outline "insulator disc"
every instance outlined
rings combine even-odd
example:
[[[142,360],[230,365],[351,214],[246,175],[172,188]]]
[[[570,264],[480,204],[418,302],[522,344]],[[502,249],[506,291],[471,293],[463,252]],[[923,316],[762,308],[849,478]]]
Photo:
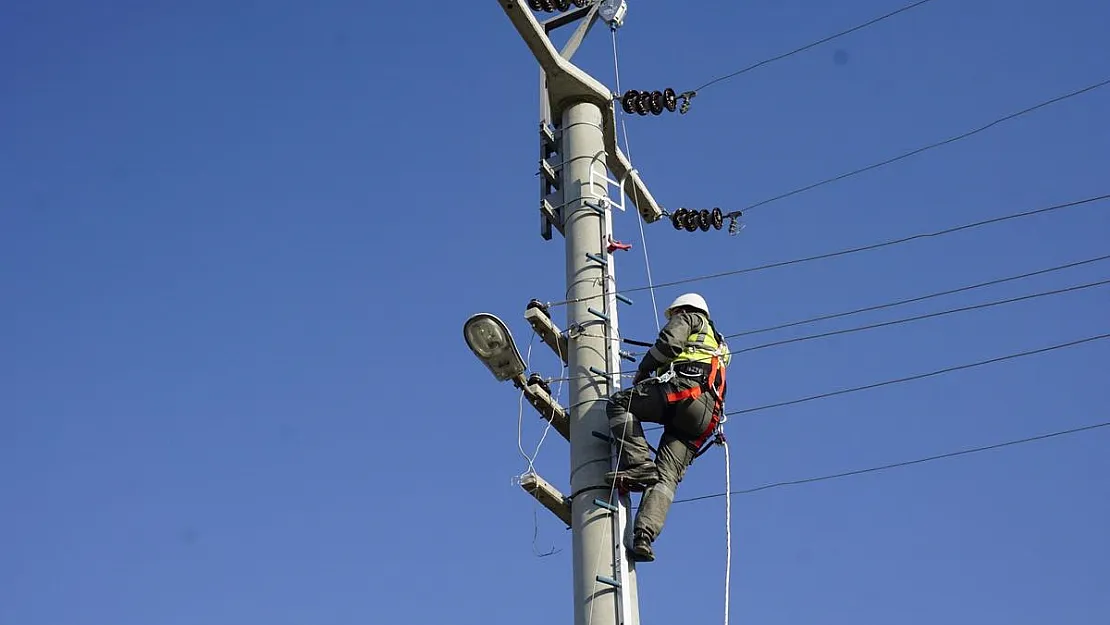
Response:
[[[650,92],[645,91],[640,93],[636,103],[636,111],[641,115],[647,115],[651,109],[651,102],[652,96]]]
[[[579,8],[583,8],[589,5],[590,1],[591,0],[574,0],[574,5]]]
[[[676,230],[681,230],[684,226],[684,219],[688,210],[684,208],[679,208],[672,215],[672,224]]]
[[[664,99],[664,104],[667,110],[674,113],[677,109],[677,94],[672,88],[668,88],[663,91]]]
[[[570,0],[555,0],[555,4],[559,11],[565,12],[569,9],[571,4]]]
[[[665,109],[665,95],[660,91],[657,90],[652,92],[651,111],[654,115],[661,115]]]
[[[555,8],[553,0],[541,0],[543,8],[546,12],[554,12]]]
[[[713,227],[717,230],[721,230],[723,226],[724,220],[723,213],[719,207],[715,207],[711,213],[711,219]]]
[[[697,230],[699,226],[698,221],[698,212],[694,210],[691,210],[686,213],[683,220],[685,229],[689,232],[693,232]]]
[[[629,90],[624,95],[621,100],[622,107],[625,112],[629,114],[633,114],[637,112],[635,106],[639,96],[639,92],[636,90]]]
[[[542,3],[538,0],[529,0],[528,3],[531,9],[535,11],[539,11],[543,10]]]
[[[709,231],[712,225],[710,211],[703,209],[698,213],[698,225],[702,231]]]

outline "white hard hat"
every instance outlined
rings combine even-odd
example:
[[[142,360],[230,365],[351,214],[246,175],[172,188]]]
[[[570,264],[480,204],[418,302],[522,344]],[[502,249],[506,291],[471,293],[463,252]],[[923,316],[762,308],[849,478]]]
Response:
[[[695,308],[703,312],[708,316],[709,312],[708,305],[702,296],[696,293],[686,293],[675,299],[665,311],[665,317],[670,318],[672,310],[680,306],[687,306]]]

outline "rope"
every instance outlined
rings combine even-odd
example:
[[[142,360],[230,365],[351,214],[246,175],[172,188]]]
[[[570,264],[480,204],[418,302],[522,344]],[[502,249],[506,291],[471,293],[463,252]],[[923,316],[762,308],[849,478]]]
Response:
[[[726,497],[725,505],[726,561],[724,589],[724,625],[729,625],[729,619],[730,579],[731,567],[731,486],[730,455],[728,442],[723,436],[723,424],[721,431],[722,435],[721,442],[724,449],[725,461],[725,479],[726,485],[725,489]]]
[[[522,439],[523,408],[525,393],[523,387],[520,393],[518,411],[517,437],[518,451],[528,465],[526,470],[522,475],[526,475],[530,473],[534,473],[534,457],[529,457],[523,447]],[[530,363],[533,344],[537,335],[534,331],[530,338],[525,358],[525,364],[526,370],[530,368]]]
[[[620,459],[623,454],[624,442],[627,437],[630,419],[625,419],[620,443],[618,447],[615,466],[611,465],[614,470],[618,470]],[[595,558],[594,579],[592,594],[596,594],[598,581],[597,576],[600,569],[600,562],[603,551],[603,546],[599,537],[599,543],[597,547],[597,557]],[[609,487],[608,493],[606,501],[611,502],[616,488],[617,481],[615,479]],[[596,602],[591,599],[590,606],[590,610],[587,622],[588,625],[592,625],[592,618],[594,609]],[[632,395],[630,392],[626,411],[631,408]],[[615,542],[623,541],[623,537],[612,536]],[[627,558],[626,553],[621,556]],[[571,499],[573,503],[573,496]]]
[[[656,322],[658,326],[658,315],[651,274],[645,234],[642,223],[640,225],[641,240],[643,247],[649,288],[656,313]],[[619,469],[620,461],[623,454],[625,441],[631,421],[626,419],[616,454],[616,461],[610,465],[614,471]],[[613,46],[613,54],[615,77],[618,93],[620,92],[619,65],[617,52],[616,27],[611,27]],[[599,537],[599,543],[596,549],[597,555],[595,559],[593,592],[596,593],[598,583],[597,578],[604,546]],[[608,488],[607,501],[612,502],[616,487],[616,479]],[[592,619],[596,602],[591,600],[587,623],[592,625]],[[626,151],[628,148],[628,137],[626,125],[622,116],[621,121],[624,135]],[[622,536],[612,535],[613,545],[620,544],[624,541]],[[630,393],[626,410],[631,406],[632,397]],[[616,290],[615,282],[610,281],[609,288]],[[624,376],[618,372],[615,377],[617,382]],[[623,184],[618,193],[624,194]],[[628,558],[627,554],[621,554],[621,558]],[[631,153],[627,156],[631,162]]]
[[[659,319],[659,312],[653,285],[650,262],[646,239],[646,235],[642,219],[636,218],[639,228],[648,282],[648,288],[652,302],[657,332],[661,331]],[[615,76],[617,92],[621,93],[617,37],[617,31],[616,27],[611,27]],[[619,113],[625,149],[630,164],[632,162],[632,154],[629,141],[625,114],[622,109]],[[633,184],[635,204],[639,204],[638,188]],[[637,170],[633,167],[629,175]],[[619,192],[624,193],[623,184]]]

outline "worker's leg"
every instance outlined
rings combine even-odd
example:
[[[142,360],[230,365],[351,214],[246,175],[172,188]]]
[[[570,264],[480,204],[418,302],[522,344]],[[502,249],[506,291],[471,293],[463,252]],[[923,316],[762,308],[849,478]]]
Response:
[[[679,404],[671,421],[661,437],[656,460],[659,476],[659,482],[648,488],[641,500],[634,526],[633,556],[640,561],[649,561],[655,559],[650,545],[661,533],[670,507],[674,500],[678,484],[682,481],[686,471],[694,459],[696,451],[690,442],[698,438],[712,423],[712,399],[707,398]]]
[[[650,449],[645,438],[642,422],[662,423],[666,409],[665,394],[665,386],[650,381],[646,381],[616,393],[608,400],[607,413],[610,431],[615,443],[621,451],[618,466],[620,472],[627,473],[629,478],[640,485],[646,486],[656,481],[656,469],[650,457]]]
[[[694,452],[685,441],[665,432],[661,438],[656,459],[659,476],[659,481],[647,489],[640,502],[634,525],[634,554],[640,561],[655,559],[649,545],[661,534],[670,507],[674,500],[678,483],[682,481],[686,471],[694,457]]]

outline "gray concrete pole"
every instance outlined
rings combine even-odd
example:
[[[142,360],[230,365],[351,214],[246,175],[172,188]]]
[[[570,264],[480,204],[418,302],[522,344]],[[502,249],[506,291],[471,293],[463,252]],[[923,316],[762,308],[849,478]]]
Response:
[[[601,371],[608,371],[606,340],[600,324],[590,324],[586,333],[571,342],[568,367],[569,384],[571,493],[578,493],[571,503],[572,515],[573,577],[575,625],[585,625],[592,620],[592,625],[616,623],[616,589],[596,582],[596,574],[611,576],[613,569],[613,533],[610,513],[593,505],[594,498],[607,499],[607,492],[594,487],[605,487],[605,474],[610,468],[611,449],[609,444],[592,435],[593,431],[608,432],[605,401],[612,390],[606,380],[590,371],[591,367]],[[567,205],[564,209],[568,300],[589,299],[567,305],[567,327],[598,320],[587,308],[603,311],[605,306],[602,283],[603,267],[587,258],[587,254],[605,257],[606,253],[601,247],[603,217],[579,200]],[[585,197],[607,197],[608,190],[605,178],[599,175],[590,188],[591,166],[596,167],[599,174],[605,172],[604,146],[601,109],[594,103],[576,103],[564,110],[562,130],[564,201]]]

